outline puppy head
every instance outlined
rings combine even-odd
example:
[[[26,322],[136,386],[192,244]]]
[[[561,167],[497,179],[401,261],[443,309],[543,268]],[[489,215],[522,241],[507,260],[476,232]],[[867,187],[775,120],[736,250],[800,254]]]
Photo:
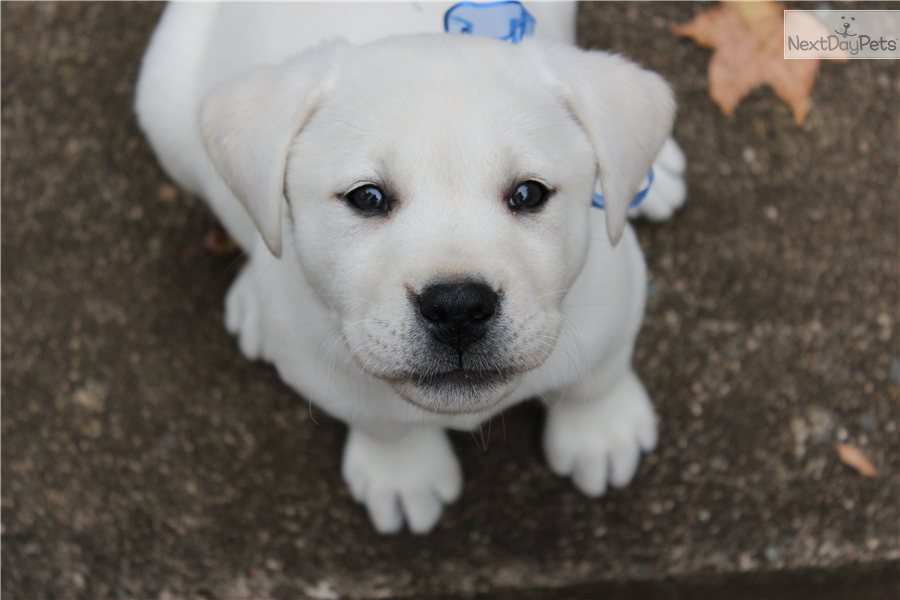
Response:
[[[562,322],[561,301],[582,268],[589,243],[588,210],[598,176],[603,186],[609,241],[617,242],[624,228],[628,205],[671,127],[674,109],[670,90],[659,77],[615,56],[533,41],[514,46],[488,39],[443,35],[396,38],[356,48],[342,43],[329,44],[279,66],[258,69],[210,93],[201,112],[202,133],[215,166],[253,218],[272,253],[299,261],[311,285],[337,313],[348,349],[364,370],[391,383],[404,398],[429,411],[452,413],[485,410],[512,392],[523,373],[542,364],[554,348]]]

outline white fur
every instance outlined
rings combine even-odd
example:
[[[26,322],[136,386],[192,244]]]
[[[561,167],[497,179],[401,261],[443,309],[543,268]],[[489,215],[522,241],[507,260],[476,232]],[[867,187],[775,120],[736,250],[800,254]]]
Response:
[[[669,136],[674,110],[671,92],[659,77],[613,55],[574,49],[574,6],[564,2],[528,5],[537,20],[536,38],[515,46],[493,40],[440,34],[446,3],[404,4],[177,4],[168,6],[146,54],[137,90],[137,115],[164,168],[184,187],[203,196],[250,258],[226,298],[226,324],[247,357],[272,362],[288,385],[351,426],[342,471],[355,499],[365,504],[378,531],[394,532],[405,522],[415,532],[427,532],[462,488],[460,470],[443,428],[470,429],[511,405],[539,394],[550,402],[544,446],[551,466],[591,496],[632,479],[640,452],[655,445],[655,417],[647,395],[630,366],[633,345],[643,317],[646,277],[642,254],[626,218],[629,202],[657,153],[655,186],[638,212],[656,220],[666,218],[684,202],[684,156]],[[465,387],[452,395],[413,384],[407,375],[444,367],[417,323],[409,296],[439,277],[477,277],[504,294],[491,338],[459,358],[466,368],[508,372],[498,385]],[[388,217],[362,217],[340,198],[360,183],[386,183],[399,200]],[[538,179],[558,190],[539,214],[514,216],[503,200],[508,185],[523,179]],[[588,208],[594,189],[604,191],[606,211]]]

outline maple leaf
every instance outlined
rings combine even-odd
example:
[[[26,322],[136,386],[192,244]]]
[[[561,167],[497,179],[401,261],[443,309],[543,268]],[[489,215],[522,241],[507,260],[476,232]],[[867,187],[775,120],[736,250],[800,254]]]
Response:
[[[672,31],[678,35],[691,38],[698,44],[715,50],[709,65],[709,79],[710,95],[726,116],[733,116],[736,106],[750,91],[764,84],[771,86],[777,96],[786,102],[792,110],[795,122],[801,125],[810,109],[810,93],[820,65],[820,59],[784,60],[783,55],[784,24],[783,5],[778,2],[759,2],[726,2],[699,14],[690,22],[684,25],[672,24]],[[827,33],[823,26],[812,17],[803,13],[787,13],[792,22],[791,31],[803,32],[813,39]]]

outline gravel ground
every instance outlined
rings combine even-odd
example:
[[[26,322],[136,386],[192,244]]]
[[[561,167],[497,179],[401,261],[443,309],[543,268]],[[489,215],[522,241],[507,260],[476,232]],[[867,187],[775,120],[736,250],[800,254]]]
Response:
[[[429,537],[378,537],[339,479],[339,459],[345,429],[287,390],[270,367],[245,361],[222,326],[223,295],[238,269],[234,261],[196,251],[211,221],[201,202],[174,188],[160,171],[130,112],[138,62],[161,8],[158,4],[2,4],[2,468],[2,592],[8,598],[251,598],[400,596],[575,597],[900,596],[900,349],[898,345],[898,197],[900,165],[900,62],[866,61],[824,65],[813,92],[813,111],[801,128],[767,89],[753,93],[728,120],[706,95],[708,52],[668,33],[669,22],[686,22],[702,5],[582,5],[580,34],[584,45],[615,49],[664,74],[674,84],[681,107],[675,133],[689,155],[689,202],[676,219],[663,225],[638,225],[652,277],[647,321],[638,343],[636,364],[659,410],[662,427],[659,449],[644,460],[634,484],[591,502],[546,469],[539,449],[540,409],[521,405],[485,429],[486,449],[471,435],[453,437],[467,477],[464,494]],[[860,447],[880,470],[877,479],[863,478],[838,460],[834,445],[842,440]]]

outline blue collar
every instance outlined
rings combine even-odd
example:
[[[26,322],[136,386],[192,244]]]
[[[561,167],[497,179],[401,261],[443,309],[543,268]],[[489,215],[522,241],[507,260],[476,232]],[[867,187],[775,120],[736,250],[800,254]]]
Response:
[[[476,2],[466,1],[457,3],[447,10],[444,16],[444,30],[449,33],[486,36],[516,44],[534,33],[536,21],[520,2],[515,0],[503,0],[492,2]],[[645,199],[654,180],[654,173],[651,169],[629,207],[634,209]],[[592,198],[592,208],[604,209],[603,194],[595,193]]]
[[[655,177],[653,169],[651,168],[631,203],[629,207],[631,209],[635,208],[641,204],[648,194]],[[601,210],[605,208],[603,195],[599,193],[593,193],[591,206]]]

